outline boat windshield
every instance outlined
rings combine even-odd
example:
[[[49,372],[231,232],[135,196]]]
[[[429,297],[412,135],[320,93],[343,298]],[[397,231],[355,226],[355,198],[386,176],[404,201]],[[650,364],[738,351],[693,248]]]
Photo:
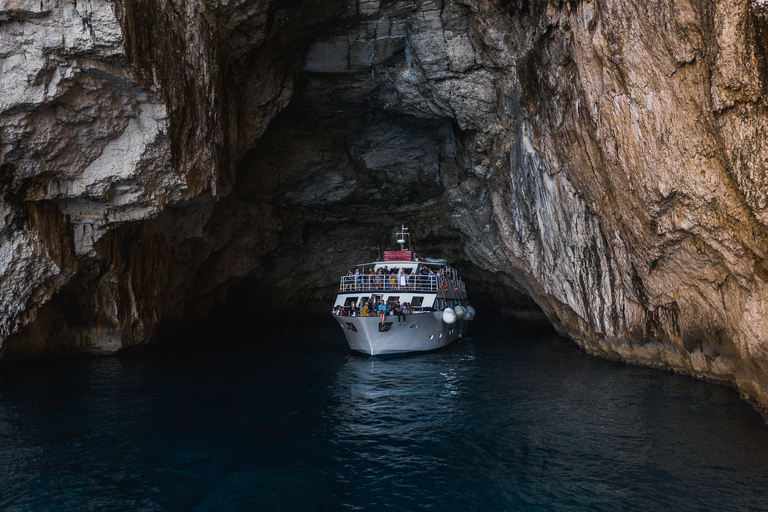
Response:
[[[406,273],[413,273],[417,268],[419,264],[418,262],[376,262],[374,268],[375,271],[385,268],[390,272],[395,271],[395,273],[399,272],[401,267]]]

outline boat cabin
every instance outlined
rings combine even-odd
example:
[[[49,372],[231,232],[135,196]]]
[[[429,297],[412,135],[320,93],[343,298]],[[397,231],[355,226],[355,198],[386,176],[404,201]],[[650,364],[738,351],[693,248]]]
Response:
[[[414,261],[379,261],[373,263],[374,272],[378,272],[382,268],[386,267],[388,271],[397,274],[402,267],[405,274],[410,274],[418,271],[419,263]]]

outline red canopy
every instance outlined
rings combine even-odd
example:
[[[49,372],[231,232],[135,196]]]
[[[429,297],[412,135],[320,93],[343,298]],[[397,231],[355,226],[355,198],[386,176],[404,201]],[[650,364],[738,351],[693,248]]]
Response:
[[[412,257],[411,258],[412,252],[410,251],[384,251],[383,261],[411,261]]]

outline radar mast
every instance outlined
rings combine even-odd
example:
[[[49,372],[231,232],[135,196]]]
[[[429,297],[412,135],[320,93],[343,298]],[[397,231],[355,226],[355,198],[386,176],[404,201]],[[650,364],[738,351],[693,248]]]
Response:
[[[401,232],[396,233],[397,237],[397,243],[400,244],[400,250],[403,251],[405,250],[404,244],[408,243],[408,249],[410,252],[410,234],[408,228],[405,227],[404,224],[401,224]],[[406,239],[407,236],[407,241]]]

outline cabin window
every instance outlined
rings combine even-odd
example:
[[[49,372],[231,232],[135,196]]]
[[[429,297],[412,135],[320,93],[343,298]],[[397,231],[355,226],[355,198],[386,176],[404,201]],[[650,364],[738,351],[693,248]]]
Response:
[[[344,305],[344,307],[349,307],[352,305],[356,305],[358,300],[358,297],[348,297],[345,302]]]
[[[414,307],[420,307],[422,306],[424,297],[418,296],[414,296],[411,300],[411,306]]]
[[[387,299],[387,303],[392,305],[397,301],[399,300],[399,296],[391,296]]]

